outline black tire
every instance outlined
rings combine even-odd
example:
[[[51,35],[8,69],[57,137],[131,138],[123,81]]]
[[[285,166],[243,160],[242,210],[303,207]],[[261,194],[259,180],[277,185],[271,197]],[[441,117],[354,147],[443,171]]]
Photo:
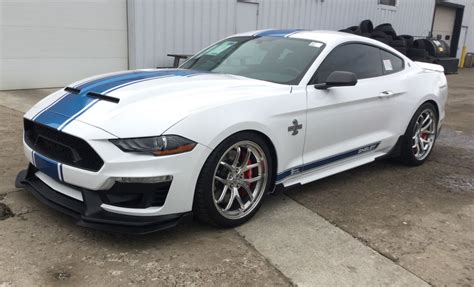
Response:
[[[405,164],[409,166],[418,166],[424,163],[431,153],[434,146],[437,136],[438,128],[438,120],[439,116],[435,107],[432,103],[427,102],[421,105],[417,110],[411,120],[407,128],[401,145],[401,149],[400,160]],[[414,155],[412,145],[413,145],[412,141],[415,131],[415,126],[419,117],[424,110],[431,110],[434,116],[435,128],[435,133],[432,147],[430,149],[425,157],[421,159],[417,159]]]
[[[427,51],[423,49],[413,48],[409,48],[407,51],[407,55],[410,57],[417,58],[424,57],[428,55]]]
[[[405,47],[393,47],[394,49],[398,51],[404,55],[408,54],[407,53],[407,48]]]
[[[382,37],[384,38],[388,38],[386,33],[382,31],[373,30],[375,31],[371,32],[371,37],[373,38],[378,37],[378,38]]]
[[[389,40],[387,38],[381,37],[372,37],[372,39],[376,40],[388,45],[389,44]]]
[[[413,42],[413,47],[419,49],[425,50],[426,48],[425,40],[423,39],[418,39]]]
[[[393,40],[389,42],[390,46],[395,47],[401,47],[406,48],[406,42],[403,40]]]
[[[373,31],[381,31],[393,37],[395,37],[397,36],[395,31],[391,24],[389,23],[386,23],[379,25],[373,29],[375,30]]]
[[[412,47],[414,42],[414,37],[410,35],[401,35],[398,37],[405,39],[407,46],[408,47]]]
[[[353,34],[360,35],[361,33],[359,26],[353,26],[349,27],[345,29],[339,30],[340,32],[344,32]]]
[[[373,30],[373,24],[371,20],[367,19],[362,21],[359,26],[360,28],[361,33],[371,33]]]
[[[196,187],[193,205],[194,216],[200,221],[206,223],[219,227],[225,228],[238,226],[244,223],[254,216],[263,202],[265,196],[269,193],[270,189],[274,182],[275,178],[273,171],[273,163],[270,150],[265,140],[257,134],[252,132],[244,131],[235,134],[227,138],[215,148],[206,161],[201,170]],[[239,219],[230,219],[223,216],[217,208],[214,202],[213,195],[214,173],[218,164],[225,152],[235,144],[243,141],[248,141],[254,143],[259,146],[265,155],[267,161],[268,175],[262,196],[250,213]]]
[[[395,46],[401,47],[405,47],[409,46],[407,44],[407,40],[405,38],[398,36],[393,39],[394,45]]]

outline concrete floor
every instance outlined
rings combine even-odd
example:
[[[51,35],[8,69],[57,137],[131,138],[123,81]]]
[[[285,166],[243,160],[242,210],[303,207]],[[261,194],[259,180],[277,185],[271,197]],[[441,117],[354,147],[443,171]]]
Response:
[[[52,90],[0,91],[0,203],[9,206],[15,216],[0,218],[0,286],[60,285],[66,283],[74,285],[196,285],[200,286],[271,285],[312,285],[316,282],[334,285],[381,285],[420,286],[426,282],[438,286],[474,286],[474,125],[474,69],[467,69],[448,77],[450,95],[448,101],[446,123],[431,157],[422,167],[408,168],[391,161],[377,162],[303,186],[292,188],[279,195],[269,198],[261,211],[251,222],[235,230],[218,230],[189,220],[171,231],[139,237],[110,234],[77,227],[66,217],[44,206],[22,189],[13,188],[13,183],[16,173],[26,166],[21,147],[21,113]]]

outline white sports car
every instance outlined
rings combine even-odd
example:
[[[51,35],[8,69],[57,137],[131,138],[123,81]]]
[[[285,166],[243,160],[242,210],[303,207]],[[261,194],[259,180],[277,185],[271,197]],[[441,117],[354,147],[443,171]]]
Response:
[[[92,77],[72,84],[45,98],[28,111],[24,118],[24,151],[31,165],[17,176],[17,185],[25,187],[46,204],[76,218],[79,225],[121,232],[146,233],[174,226],[182,216],[192,212],[198,219],[223,227],[237,226],[250,219],[261,206],[264,196],[278,184],[285,186],[303,184],[371,162],[381,157],[396,156],[409,165],[418,165],[424,162],[431,152],[444,117],[447,94],[447,82],[441,66],[412,61],[392,48],[375,40],[339,32],[287,30],[263,30],[231,36],[203,50],[188,60],[178,69],[156,69],[128,71]]]

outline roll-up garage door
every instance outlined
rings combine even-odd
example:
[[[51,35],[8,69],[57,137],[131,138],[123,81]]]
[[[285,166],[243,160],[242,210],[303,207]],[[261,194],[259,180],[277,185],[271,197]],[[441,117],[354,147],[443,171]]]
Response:
[[[1,0],[0,5],[0,90],[54,87],[60,87],[82,78],[101,73],[127,69],[128,65],[127,36],[127,13],[125,0],[66,1],[36,0],[23,1],[13,0]]]

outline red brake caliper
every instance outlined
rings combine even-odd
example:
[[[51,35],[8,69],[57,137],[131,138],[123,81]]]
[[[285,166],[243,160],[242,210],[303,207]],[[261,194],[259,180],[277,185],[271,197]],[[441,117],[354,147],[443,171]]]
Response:
[[[249,171],[244,172],[244,174],[243,174],[245,179],[249,179],[252,178],[252,169],[247,170]],[[240,196],[243,197],[247,195],[247,192],[242,188],[240,188],[239,191]],[[250,158],[247,163],[247,165],[251,165],[252,164]]]

